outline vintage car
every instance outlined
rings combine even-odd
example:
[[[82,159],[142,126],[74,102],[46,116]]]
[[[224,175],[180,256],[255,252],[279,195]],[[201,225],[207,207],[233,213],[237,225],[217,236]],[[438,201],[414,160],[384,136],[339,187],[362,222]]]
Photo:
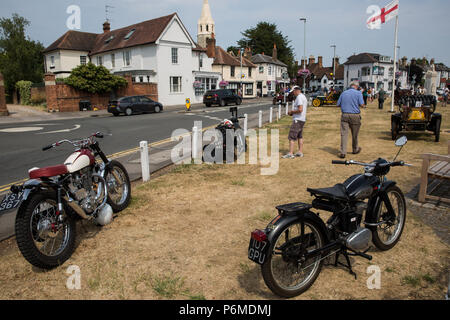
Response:
[[[312,105],[317,108],[325,105],[330,106],[336,106],[340,96],[340,92],[332,91],[330,91],[326,96],[322,96],[320,95],[314,98],[313,97]]]
[[[273,101],[273,105],[279,105],[277,104],[285,105],[287,101],[288,103],[293,101],[294,99],[293,93],[290,93],[286,94],[286,99],[285,97],[285,93],[281,92],[278,93],[278,94],[274,96]]]
[[[431,95],[402,95],[395,98],[399,108],[399,112],[391,116],[391,125],[392,139],[396,140],[401,131],[429,131],[435,134],[435,142],[439,142],[442,118],[441,114],[435,112],[437,103],[436,97]]]

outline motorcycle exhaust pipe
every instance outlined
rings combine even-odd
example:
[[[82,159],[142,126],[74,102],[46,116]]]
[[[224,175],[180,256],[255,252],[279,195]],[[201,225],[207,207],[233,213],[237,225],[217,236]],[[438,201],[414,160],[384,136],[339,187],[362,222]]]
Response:
[[[90,219],[90,217],[86,215],[85,211],[77,204],[76,203],[73,199],[69,199],[69,198],[67,195],[63,197],[63,198],[70,207],[81,217],[86,220]]]

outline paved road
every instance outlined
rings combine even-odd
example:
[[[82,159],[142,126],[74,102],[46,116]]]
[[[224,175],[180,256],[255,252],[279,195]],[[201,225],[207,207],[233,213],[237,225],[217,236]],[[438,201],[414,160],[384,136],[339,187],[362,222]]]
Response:
[[[163,140],[171,137],[173,130],[181,128],[191,130],[195,121],[203,121],[203,128],[211,126],[230,116],[229,107],[222,108],[204,108],[188,113],[178,110],[165,112],[158,114],[135,115],[130,117],[122,116],[118,117],[106,116],[59,120],[43,122],[42,121],[16,124],[0,124],[0,191],[4,190],[8,184],[27,178],[27,173],[30,168],[61,164],[73,150],[71,145],[66,145],[44,152],[42,151],[42,147],[63,139],[74,139],[86,137],[93,133],[98,131],[111,135],[100,141],[100,145],[107,155],[138,147],[140,141],[146,140],[151,143]],[[267,111],[272,105],[264,102],[260,104],[243,105],[239,107],[239,115],[246,113],[254,117],[260,110]]]

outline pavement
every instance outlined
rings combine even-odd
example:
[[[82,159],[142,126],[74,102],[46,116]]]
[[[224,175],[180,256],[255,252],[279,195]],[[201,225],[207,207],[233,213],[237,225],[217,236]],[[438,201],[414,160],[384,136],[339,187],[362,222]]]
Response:
[[[64,146],[45,152],[41,151],[41,147],[64,138],[71,139],[87,136],[95,132],[100,131],[107,134],[104,139],[99,141],[102,148],[109,158],[118,160],[125,166],[132,181],[141,180],[141,170],[139,142],[144,140],[149,142],[150,171],[152,174],[172,164],[171,157],[171,150],[178,142],[172,142],[170,138],[174,130],[183,128],[189,133],[195,121],[202,121],[203,129],[216,126],[222,120],[230,116],[229,107],[215,108],[205,108],[201,105],[194,105],[190,112],[186,112],[184,105],[166,108],[162,114],[152,114],[127,117],[113,117],[105,111],[96,111],[65,113],[47,113],[30,109],[34,107],[12,106],[8,105],[8,109],[13,113],[11,117],[12,122],[2,122],[6,119],[0,118],[0,149],[4,151],[1,159],[2,169],[0,173],[0,199],[9,191],[11,183],[20,184],[26,180],[26,173],[30,167],[43,167],[62,163],[67,156],[72,152],[72,146]],[[239,106],[239,115],[248,114],[248,129],[258,127],[259,110],[263,110],[263,123],[267,123],[269,119],[269,111],[272,106],[272,99],[260,99],[244,100],[243,105]],[[14,235],[14,224],[16,211],[0,213],[0,241],[8,238]],[[10,128],[13,122],[17,128]],[[277,117],[274,109],[274,122]],[[26,129],[39,131],[29,131],[21,132]],[[281,113],[285,115],[285,107]]]
[[[63,120],[72,119],[104,117],[111,116],[106,110],[90,111],[66,112],[48,112],[44,111],[43,107],[38,107],[10,104],[9,104],[7,106],[10,115],[6,117],[0,117],[0,124],[7,124],[22,123],[38,121],[44,121]],[[242,103],[247,105],[272,102],[272,98],[257,98],[253,99],[245,99]],[[186,109],[185,105],[176,105],[174,106],[169,106],[165,107],[165,111],[185,111]],[[204,104],[193,104],[191,107],[191,111],[197,111],[205,109]]]

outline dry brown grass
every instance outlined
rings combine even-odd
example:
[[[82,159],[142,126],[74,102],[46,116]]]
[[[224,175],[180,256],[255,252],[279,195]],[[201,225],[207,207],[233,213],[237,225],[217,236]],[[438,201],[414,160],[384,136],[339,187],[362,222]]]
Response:
[[[250,232],[257,228],[263,228],[276,214],[274,207],[280,204],[298,201],[311,201],[306,187],[325,187],[341,182],[361,168],[353,167],[331,166],[331,160],[336,158],[340,142],[339,129],[339,111],[335,108],[314,109],[310,108],[305,135],[305,159],[281,160],[279,174],[272,176],[260,176],[260,166],[242,165],[204,166],[182,166],[165,175],[133,189],[133,203],[109,226],[101,229],[85,223],[80,226],[80,242],[72,258],[62,266],[47,273],[33,268],[21,257],[13,240],[0,244],[0,299],[255,299],[277,299],[264,284],[259,268],[246,258]],[[361,258],[352,259],[357,280],[342,269],[326,266],[311,289],[296,299],[443,299],[448,283],[449,248],[434,235],[431,229],[409,212],[405,229],[401,240],[395,248],[387,252],[371,251],[374,258],[371,263]],[[364,151],[353,159],[367,161],[381,157],[393,158],[397,150],[390,138],[390,114],[385,111],[379,113],[374,104],[363,112],[363,126],[360,139]],[[395,168],[390,175],[406,193],[419,181],[421,160],[419,155],[425,152],[447,153],[448,132],[442,134],[442,143],[435,143],[430,133],[408,135],[409,141],[400,158],[416,166],[412,168]],[[378,265],[382,269],[381,290],[367,290],[366,282],[370,275],[365,272],[370,264]],[[66,286],[68,265],[78,265],[81,270],[82,290],[68,290]],[[280,129],[281,154],[287,150],[286,138],[290,120],[286,119],[270,127]],[[450,111],[444,111],[443,131],[450,131]]]

